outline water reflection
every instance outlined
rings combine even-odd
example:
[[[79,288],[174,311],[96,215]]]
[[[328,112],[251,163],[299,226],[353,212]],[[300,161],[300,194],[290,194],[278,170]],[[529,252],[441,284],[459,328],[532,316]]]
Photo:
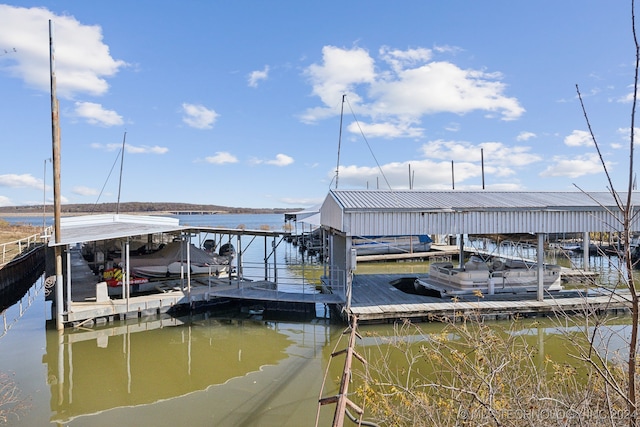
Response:
[[[162,317],[157,320],[124,324],[114,327],[71,331],[61,334],[53,330],[46,331],[46,353],[42,359],[46,366],[51,394],[51,422],[68,423],[78,417],[102,413],[111,409],[136,407],[188,396],[195,392],[204,391],[213,386],[231,383],[234,378],[240,382],[252,373],[265,384],[271,384],[271,388],[256,387],[250,392],[253,399],[261,394],[272,395],[274,385],[284,390],[284,384],[273,381],[277,366],[295,363],[291,361],[284,363],[294,352],[301,356],[305,364],[317,359],[325,359],[321,351],[330,340],[329,327],[324,325],[296,325],[289,328],[282,324],[262,321],[213,319],[204,314],[185,318]],[[241,393],[236,402],[228,400],[225,408],[216,408],[215,417],[230,420],[230,411],[242,407],[252,416],[260,416],[260,412],[247,406],[246,393]],[[188,404],[189,411],[206,419],[214,416],[211,404],[199,408]],[[160,411],[158,423],[168,425],[166,411]],[[95,420],[99,426],[104,420],[102,415]]]

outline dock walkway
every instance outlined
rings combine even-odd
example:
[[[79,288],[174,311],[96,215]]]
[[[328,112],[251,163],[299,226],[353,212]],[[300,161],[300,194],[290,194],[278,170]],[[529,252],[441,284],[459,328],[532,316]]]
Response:
[[[392,285],[400,281],[411,282],[419,276],[414,275],[380,274],[355,276],[352,289],[351,313],[358,316],[359,322],[383,322],[406,318],[421,320],[429,320],[445,317],[449,318],[470,314],[477,314],[481,316],[495,319],[539,315],[552,315],[559,312],[570,313],[589,313],[603,311],[624,311],[628,308],[627,298],[622,294],[606,294],[587,296],[577,291],[563,291],[546,294],[544,301],[538,301],[535,293],[485,295],[481,298],[470,296],[460,297],[456,300],[406,293]]]
[[[279,291],[275,283],[267,281],[246,281],[235,278],[216,278],[204,276],[191,276],[191,287],[188,287],[186,278],[173,278],[154,281],[156,292],[144,295],[136,295],[126,299],[117,296],[99,298],[97,285],[100,280],[93,272],[77,250],[72,250],[71,255],[72,285],[71,300],[67,307],[66,322],[79,323],[98,318],[127,317],[149,315],[163,313],[178,305],[190,306],[199,303],[204,303],[217,299],[240,299],[256,301],[271,301],[297,303],[306,303],[337,304],[345,301],[341,295],[312,292],[287,292]]]
[[[625,297],[611,294],[586,297],[577,292],[556,292],[546,297],[544,301],[537,301],[535,293],[487,295],[480,299],[476,297],[461,297],[456,301],[404,292],[393,285],[403,281],[411,285],[418,275],[386,274],[354,275],[352,290],[352,298],[349,313],[357,315],[360,322],[388,322],[406,318],[421,320],[475,313],[494,318],[537,315],[549,315],[559,311],[574,312],[589,310],[626,310]],[[100,318],[106,319],[144,316],[165,313],[177,305],[191,306],[195,304],[227,299],[241,299],[249,301],[268,301],[307,304],[329,304],[345,308],[344,297],[339,294],[304,292],[299,293],[278,291],[275,283],[264,281],[242,281],[232,278],[192,277],[191,286],[187,288],[186,279],[164,279],[156,283],[157,293],[135,296],[125,299],[120,297],[98,298],[97,285],[99,279],[90,269],[78,251],[74,251],[71,256],[72,268],[72,300],[68,305],[65,322],[75,324]]]

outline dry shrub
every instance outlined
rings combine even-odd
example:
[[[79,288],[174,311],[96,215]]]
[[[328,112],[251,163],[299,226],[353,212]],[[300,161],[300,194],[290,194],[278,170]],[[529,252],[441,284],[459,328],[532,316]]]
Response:
[[[591,364],[578,359],[570,364],[553,361],[548,355],[538,354],[537,345],[528,343],[521,324],[515,320],[506,328],[494,323],[487,325],[481,319],[467,318],[458,323],[441,318],[445,325],[441,333],[425,335],[417,325],[406,322],[395,327],[394,336],[390,338],[378,337],[378,345],[370,348],[365,356],[369,363],[368,368],[356,374],[360,382],[356,393],[364,403],[366,418],[388,426],[540,426],[565,426],[569,425],[592,426],[609,426],[628,425],[630,420],[626,400],[616,393]],[[616,380],[623,383],[626,375],[621,365],[611,368]]]

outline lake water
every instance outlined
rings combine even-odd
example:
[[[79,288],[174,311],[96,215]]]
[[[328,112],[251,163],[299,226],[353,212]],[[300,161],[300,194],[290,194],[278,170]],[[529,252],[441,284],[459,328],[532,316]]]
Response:
[[[21,300],[3,313],[0,322],[4,325],[0,339],[0,377],[5,374],[13,381],[26,406],[18,412],[19,418],[9,415],[9,426],[39,426],[51,423],[68,426],[146,425],[163,426],[288,426],[311,425],[315,423],[322,383],[334,344],[341,335],[345,325],[331,323],[328,317],[298,321],[270,320],[235,312],[218,318],[202,313],[181,317],[161,316],[151,319],[117,322],[101,328],[67,328],[61,334],[51,326],[51,302],[45,301],[41,277]],[[231,228],[264,229],[282,230],[285,215],[207,215],[181,217],[181,223],[191,225],[207,225]],[[284,247],[277,252],[281,263],[293,262],[299,255],[294,247]],[[325,393],[333,393],[337,390],[333,380],[340,375],[342,360],[337,360]],[[333,406],[326,406],[320,412],[321,425],[328,425],[333,417]],[[41,224],[41,218],[16,218],[12,222]],[[263,248],[256,244],[256,254]]]
[[[330,425],[333,417],[334,404],[318,409],[318,398],[335,394],[345,358],[339,356],[331,360],[331,352],[345,348],[344,325],[333,323],[318,310],[318,317],[301,321],[274,320],[235,312],[216,316],[206,312],[180,317],[160,316],[150,319],[122,321],[102,327],[86,328],[67,328],[61,333],[51,326],[51,303],[45,300],[41,277],[20,301],[4,312],[0,318],[0,381],[7,376],[15,386],[25,406],[17,408],[19,417],[9,414],[8,426],[41,426],[51,424],[62,426],[304,426],[316,425]],[[272,228],[280,230],[284,222],[284,215],[212,215],[180,217],[183,224],[235,228],[242,224],[248,229]],[[545,351],[562,355],[557,330],[553,325],[538,321],[526,332],[545,345]],[[378,264],[386,272],[407,271],[426,272],[425,263]],[[369,332],[384,335],[394,334],[390,325],[360,327],[364,346],[370,345]],[[278,249],[279,264],[290,265],[302,261],[293,246]],[[442,325],[434,323],[422,325],[425,332],[438,332]],[[298,269],[289,269],[291,275],[300,274]],[[373,266],[362,267],[370,271]]]

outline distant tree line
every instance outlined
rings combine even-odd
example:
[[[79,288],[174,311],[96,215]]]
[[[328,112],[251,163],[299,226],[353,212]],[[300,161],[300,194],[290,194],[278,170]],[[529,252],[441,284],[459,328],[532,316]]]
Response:
[[[301,209],[269,208],[253,208],[231,207],[215,205],[180,203],[160,202],[126,202],[120,203],[119,210],[116,203],[82,204],[63,204],[60,211],[64,214],[99,213],[113,213],[117,212],[124,213],[156,213],[180,211],[210,211],[222,213],[237,214],[251,213],[278,214],[297,211]],[[43,214],[43,205],[26,205],[24,206],[8,206],[0,207],[0,214],[7,214],[11,213],[22,214]],[[48,214],[53,214],[53,205],[46,205],[44,211]]]

